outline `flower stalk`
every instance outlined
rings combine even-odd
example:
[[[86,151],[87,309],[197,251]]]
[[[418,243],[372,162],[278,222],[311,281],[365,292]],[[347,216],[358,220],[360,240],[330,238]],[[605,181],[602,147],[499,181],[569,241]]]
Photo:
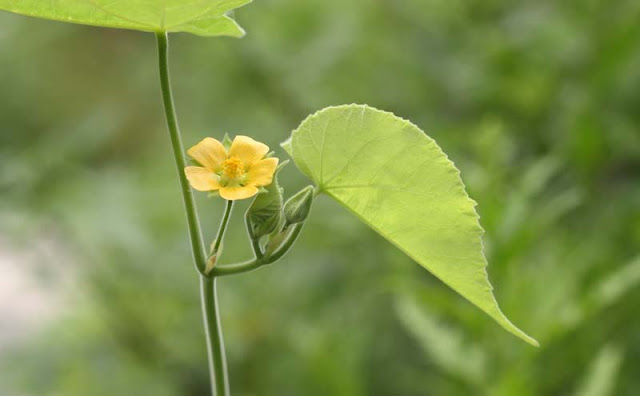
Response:
[[[260,256],[248,261],[240,263],[216,266],[213,269],[212,274],[214,277],[238,274],[254,270],[266,265],[274,263],[284,256],[291,248],[295,243],[302,230],[304,223],[299,223],[292,226],[286,237],[280,246],[271,254],[267,256]]]
[[[226,231],[232,210],[234,201],[230,200],[226,200],[226,206],[225,211],[221,222],[219,228],[214,244],[212,246],[211,255],[218,255],[223,241],[224,235]]]

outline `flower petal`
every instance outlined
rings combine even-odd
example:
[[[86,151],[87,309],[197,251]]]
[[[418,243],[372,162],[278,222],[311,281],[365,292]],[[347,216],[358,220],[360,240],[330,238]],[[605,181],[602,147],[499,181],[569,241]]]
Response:
[[[274,173],[277,167],[279,162],[278,158],[267,158],[256,162],[250,166],[247,177],[248,183],[252,185],[259,186],[266,186],[272,183]]]
[[[229,151],[229,157],[235,157],[244,163],[248,166],[261,159],[269,152],[269,147],[262,143],[258,142],[251,138],[246,136],[239,135],[234,138]]]
[[[202,167],[189,166],[184,169],[186,176],[189,181],[190,185],[196,190],[201,191],[211,191],[216,190],[220,188],[219,177],[214,173],[210,170]]]
[[[222,144],[218,140],[208,137],[189,149],[187,154],[206,168],[213,171],[217,170],[227,158],[226,150]]]
[[[224,187],[220,188],[219,192],[221,197],[227,200],[239,200],[249,198],[257,194],[258,190],[255,186],[249,185],[249,186],[240,187],[242,186]]]

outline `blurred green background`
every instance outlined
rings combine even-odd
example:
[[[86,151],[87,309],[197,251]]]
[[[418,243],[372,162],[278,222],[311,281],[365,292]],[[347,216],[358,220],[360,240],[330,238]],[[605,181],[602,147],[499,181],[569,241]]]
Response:
[[[412,120],[436,140],[457,164],[482,217],[490,277],[505,313],[543,345],[538,350],[519,341],[327,198],[319,199],[300,241],[284,260],[257,272],[222,279],[219,284],[233,395],[638,395],[640,389],[640,2],[636,0],[371,0],[259,0],[235,13],[248,34],[243,40],[172,36],[172,72],[185,143],[188,147],[206,136],[241,133],[255,136],[286,156],[278,146],[307,114],[330,104],[366,103]],[[60,24],[0,12],[0,395],[205,395],[208,389],[207,364],[196,277],[191,261],[180,194],[161,107],[153,35]],[[241,221],[246,202],[237,209],[226,244],[226,261],[248,257]],[[207,239],[213,238],[223,203],[197,195]],[[308,183],[290,164],[282,174],[288,196]]]

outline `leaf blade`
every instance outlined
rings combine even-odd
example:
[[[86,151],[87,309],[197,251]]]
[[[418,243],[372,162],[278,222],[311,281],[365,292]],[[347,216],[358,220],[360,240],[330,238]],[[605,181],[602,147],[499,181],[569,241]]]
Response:
[[[118,28],[152,32],[185,32],[203,36],[225,36],[240,37],[244,35],[244,30],[230,17],[226,13],[251,2],[251,0],[200,0],[185,3],[181,0],[167,0],[163,2],[152,0],[56,0],[49,1],[33,0],[0,0],[0,9],[27,16],[78,24],[114,28]]]
[[[390,113],[361,105],[348,105],[327,108],[309,117],[293,132],[290,140],[284,146],[304,174],[313,180],[321,191],[335,199],[382,236],[449,286],[486,313],[508,331],[532,345],[539,345],[536,341],[514,325],[501,311],[495,298],[488,278],[481,237],[484,232],[480,225],[474,202],[467,195],[458,170],[433,140],[413,124]]]

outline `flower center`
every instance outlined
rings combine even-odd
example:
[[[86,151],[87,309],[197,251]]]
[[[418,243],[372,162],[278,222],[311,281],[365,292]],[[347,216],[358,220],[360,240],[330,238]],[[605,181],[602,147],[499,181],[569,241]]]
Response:
[[[236,180],[242,178],[245,174],[245,170],[244,163],[236,158],[232,157],[226,160],[225,160],[223,164],[222,169],[223,176],[230,180]]]

